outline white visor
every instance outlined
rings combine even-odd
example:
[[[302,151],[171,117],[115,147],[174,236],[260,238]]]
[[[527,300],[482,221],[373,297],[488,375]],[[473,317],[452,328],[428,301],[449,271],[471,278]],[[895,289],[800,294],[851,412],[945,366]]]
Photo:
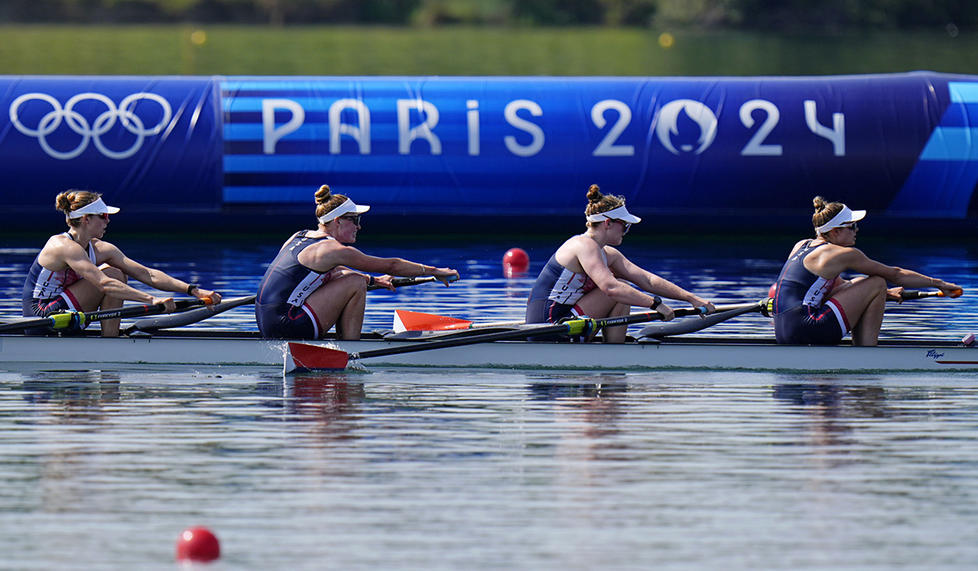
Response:
[[[843,205],[842,210],[838,213],[828,222],[815,228],[818,233],[823,234],[835,228],[842,226],[851,222],[855,222],[863,219],[866,214],[866,210],[850,210],[848,206]]]
[[[641,222],[641,218],[629,213],[624,205],[611,210],[587,216],[587,222],[600,222],[606,220],[620,220],[632,224]]]
[[[353,212],[358,215],[367,212],[371,207],[367,205],[356,205],[351,199],[347,198],[347,200],[339,206],[330,211],[318,218],[320,223],[325,224],[345,214]]]
[[[94,215],[103,214],[116,214],[121,210],[116,207],[106,205],[101,197],[83,207],[68,213],[68,217],[71,219],[77,219],[90,214]]]

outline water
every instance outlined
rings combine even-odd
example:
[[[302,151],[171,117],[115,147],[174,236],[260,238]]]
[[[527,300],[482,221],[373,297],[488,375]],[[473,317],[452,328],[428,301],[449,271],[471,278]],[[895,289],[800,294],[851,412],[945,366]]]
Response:
[[[176,536],[186,527],[205,524],[221,538],[223,557],[212,569],[422,569],[713,569],[972,569],[978,562],[978,390],[972,374],[794,375],[754,372],[539,373],[523,371],[381,369],[283,378],[272,369],[107,367],[101,370],[40,370],[29,365],[0,364],[0,475],[0,567],[14,569],[172,569]],[[487,241],[459,246],[414,243],[398,249],[365,243],[366,251],[459,268],[465,279],[450,288],[427,285],[370,294],[367,328],[389,328],[394,306],[486,320],[519,319],[530,278],[506,279],[498,264],[506,247],[524,246],[538,269],[550,252],[551,244]],[[789,244],[760,241],[668,243],[632,241],[623,247],[627,255],[667,277],[725,304],[763,297]],[[957,282],[970,291],[963,299],[908,302],[887,316],[888,336],[927,334],[948,338],[975,330],[973,282],[975,254],[966,248],[903,247],[888,247],[882,259]],[[276,245],[221,241],[205,246],[118,239],[130,256],[235,296],[251,294]],[[3,299],[14,300],[36,244],[0,244],[0,289]],[[745,316],[708,330],[770,336],[768,320]],[[254,328],[248,310],[214,317],[219,326]],[[15,304],[7,302],[2,317],[16,316]]]

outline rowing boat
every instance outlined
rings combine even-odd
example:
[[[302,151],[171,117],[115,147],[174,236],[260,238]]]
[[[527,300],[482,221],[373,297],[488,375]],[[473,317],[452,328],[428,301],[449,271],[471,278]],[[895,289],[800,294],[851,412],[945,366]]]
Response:
[[[830,346],[826,347],[778,345],[765,338],[676,337],[658,341],[631,341],[622,344],[516,341],[498,341],[379,356],[362,361],[368,367],[512,368],[521,369],[603,370],[699,369],[720,370],[756,370],[838,372],[949,370],[978,370],[978,349],[957,342],[920,340],[882,341],[879,347]],[[93,335],[59,338],[0,334],[0,362],[55,367],[78,365],[94,368],[117,365],[252,366],[291,370],[294,364],[285,341],[262,340],[253,332],[198,329],[166,331],[115,338],[103,338]],[[408,339],[373,332],[358,341],[335,341],[300,342],[302,346],[331,347],[354,354],[427,343],[431,338],[443,339],[446,335]]]

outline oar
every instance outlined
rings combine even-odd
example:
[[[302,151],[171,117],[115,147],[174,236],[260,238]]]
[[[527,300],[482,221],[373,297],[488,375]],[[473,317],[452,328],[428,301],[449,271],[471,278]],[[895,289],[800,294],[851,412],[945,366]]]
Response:
[[[124,331],[127,335],[137,332],[149,332],[193,324],[233,308],[252,303],[257,299],[255,295],[226,300],[212,306],[206,306],[191,310],[138,320]]]
[[[349,353],[342,350],[296,342],[289,342],[288,347],[294,366],[293,370],[334,369],[345,369],[349,361],[391,355],[469,345],[486,342],[552,335],[586,336],[593,330],[661,319],[661,314],[657,312],[646,312],[611,318],[589,318],[568,320],[562,323],[514,330],[488,333],[456,338],[436,340],[380,349]],[[700,315],[704,313],[703,308],[675,309],[675,316]]]
[[[695,332],[747,313],[758,312],[767,315],[767,299],[758,302],[727,306],[717,306],[718,311],[698,319],[691,319],[679,320],[666,323],[649,325],[643,328],[638,334],[638,338],[657,338]]]
[[[958,288],[949,295],[945,295],[942,290],[923,292],[925,291],[906,290],[901,293],[901,301],[912,300],[933,297],[946,297],[955,298],[960,297],[963,293],[963,289]]]
[[[55,330],[68,328],[75,324],[81,327],[93,322],[110,319],[137,317],[162,313],[166,311],[165,305],[161,304],[128,306],[122,308],[106,310],[100,310],[87,313],[81,312],[66,312],[38,318],[30,318],[0,325],[0,332],[21,331],[26,329],[41,328],[47,327]],[[175,302],[176,307],[175,311],[180,311],[210,303],[208,300],[193,299],[195,300],[179,300]]]
[[[401,310],[395,310],[394,325],[393,329],[396,334],[406,331],[445,331],[505,327],[517,327],[525,324],[521,321],[507,321],[476,323],[469,320],[434,314]],[[746,307],[757,309],[758,302],[734,305],[718,306],[714,313],[739,309]],[[691,315],[704,315],[701,311]],[[676,316],[683,316],[677,311]]]
[[[434,282],[439,280],[433,276],[427,276],[425,277],[396,277],[391,279],[391,282],[394,287],[401,287]],[[381,289],[385,289],[377,283],[369,287],[370,290]],[[449,281],[458,281],[453,279]]]
[[[399,333],[406,331],[448,331],[500,327],[509,327],[523,325],[524,321],[509,321],[478,323],[463,319],[427,313],[396,309],[394,319],[394,332]]]

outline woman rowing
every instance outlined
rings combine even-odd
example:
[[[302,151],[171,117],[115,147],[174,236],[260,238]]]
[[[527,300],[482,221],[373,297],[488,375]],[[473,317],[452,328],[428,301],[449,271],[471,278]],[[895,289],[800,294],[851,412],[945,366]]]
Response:
[[[356,242],[361,217],[371,207],[356,204],[345,195],[331,193],[330,186],[324,185],[315,193],[317,229],[298,231],[284,244],[266,272],[259,287],[256,304],[256,320],[263,337],[286,339],[319,339],[336,324],[338,338],[359,340],[364,316],[367,287],[375,285],[394,291],[391,276],[433,276],[446,284],[460,277],[456,270],[431,266],[398,258],[381,258],[368,255],[349,245]],[[383,273],[387,275],[374,276],[364,272]]]
[[[958,285],[912,271],[874,261],[854,246],[858,230],[857,222],[865,217],[866,210],[853,210],[839,202],[827,202],[819,195],[813,200],[815,211],[812,219],[817,237],[796,242],[776,282],[773,306],[776,338],[777,342],[787,344],[836,345],[851,331],[854,345],[877,346],[886,300],[900,300],[903,287],[936,287],[949,297],[958,297],[963,291]],[[846,271],[866,274],[849,280],[840,277]],[[900,286],[888,289],[888,283]]]
[[[55,208],[65,213],[68,230],[49,238],[31,266],[22,292],[23,312],[24,317],[43,317],[62,312],[118,309],[127,300],[150,304],[163,304],[167,312],[172,312],[176,306],[172,297],[158,297],[131,287],[127,282],[131,278],[163,291],[188,294],[215,304],[220,302],[221,296],[214,292],[172,277],[157,269],[147,267],[127,257],[119,248],[103,239],[111,214],[119,213],[119,208],[106,205],[98,193],[79,190],[71,190],[57,194]],[[119,335],[119,319],[101,320],[101,334],[105,337],[114,337]]]
[[[709,312],[714,310],[713,304],[636,265],[616,249],[631,226],[642,220],[627,211],[623,196],[603,195],[597,185],[591,185],[587,193],[588,204],[586,211],[587,229],[585,233],[571,237],[558,248],[538,276],[528,299],[526,315],[526,323],[556,323],[567,317],[589,317],[596,318],[624,316],[630,314],[632,306],[644,307],[660,313],[663,320],[671,320],[674,316],[673,310],[661,301],[661,297],[685,301],[696,307],[703,307]],[[606,328],[604,335],[605,342],[624,342],[626,334],[626,326]]]

